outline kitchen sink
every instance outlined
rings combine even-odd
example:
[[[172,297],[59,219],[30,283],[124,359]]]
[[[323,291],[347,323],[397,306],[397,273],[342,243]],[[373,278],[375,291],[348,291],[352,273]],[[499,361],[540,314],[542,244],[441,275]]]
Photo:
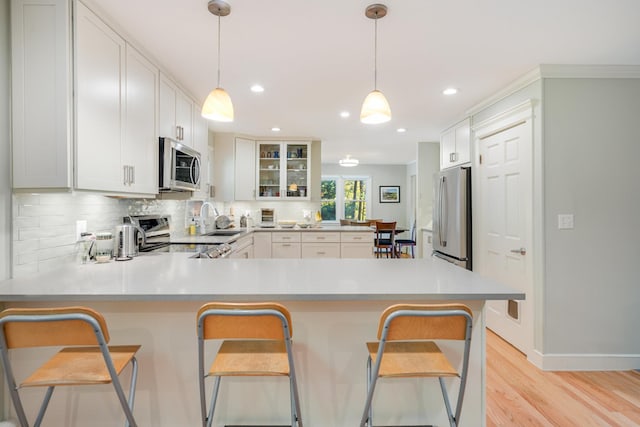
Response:
[[[246,230],[239,230],[223,229],[219,229],[221,230],[216,230],[212,232],[204,234],[206,236],[231,236],[242,233]]]

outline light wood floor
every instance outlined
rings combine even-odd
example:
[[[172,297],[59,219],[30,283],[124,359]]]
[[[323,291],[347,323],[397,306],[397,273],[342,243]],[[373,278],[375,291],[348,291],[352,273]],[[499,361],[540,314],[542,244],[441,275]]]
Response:
[[[640,426],[640,373],[636,371],[610,372],[557,372],[541,371],[526,360],[525,356],[492,332],[487,329],[487,427],[500,426],[550,426],[554,427],[577,426],[581,427],[594,426]]]

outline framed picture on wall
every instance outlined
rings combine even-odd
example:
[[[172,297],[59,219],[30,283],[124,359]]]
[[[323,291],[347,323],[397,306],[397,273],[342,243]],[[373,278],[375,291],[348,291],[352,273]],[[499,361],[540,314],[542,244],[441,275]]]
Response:
[[[400,186],[379,186],[379,203],[400,203]]]

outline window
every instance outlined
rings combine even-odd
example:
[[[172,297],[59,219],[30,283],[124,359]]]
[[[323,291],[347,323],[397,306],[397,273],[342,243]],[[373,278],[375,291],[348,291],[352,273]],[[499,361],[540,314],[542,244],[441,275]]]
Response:
[[[345,177],[331,176],[322,177],[321,188],[321,213],[323,221],[333,221],[337,222],[340,219],[350,219],[362,221],[367,219],[367,206],[370,206],[370,177],[354,176]]]

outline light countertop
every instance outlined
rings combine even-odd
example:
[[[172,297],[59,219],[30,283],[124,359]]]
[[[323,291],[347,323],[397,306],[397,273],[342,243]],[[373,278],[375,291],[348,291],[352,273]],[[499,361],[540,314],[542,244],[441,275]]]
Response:
[[[0,301],[171,301],[213,299],[250,301],[267,299],[282,301],[411,300],[420,299],[449,300],[487,300],[524,299],[523,293],[438,259],[190,259],[190,253],[152,253],[139,256],[129,261],[113,261],[102,264],[71,265],[55,271],[22,278],[11,279],[0,282]]]

